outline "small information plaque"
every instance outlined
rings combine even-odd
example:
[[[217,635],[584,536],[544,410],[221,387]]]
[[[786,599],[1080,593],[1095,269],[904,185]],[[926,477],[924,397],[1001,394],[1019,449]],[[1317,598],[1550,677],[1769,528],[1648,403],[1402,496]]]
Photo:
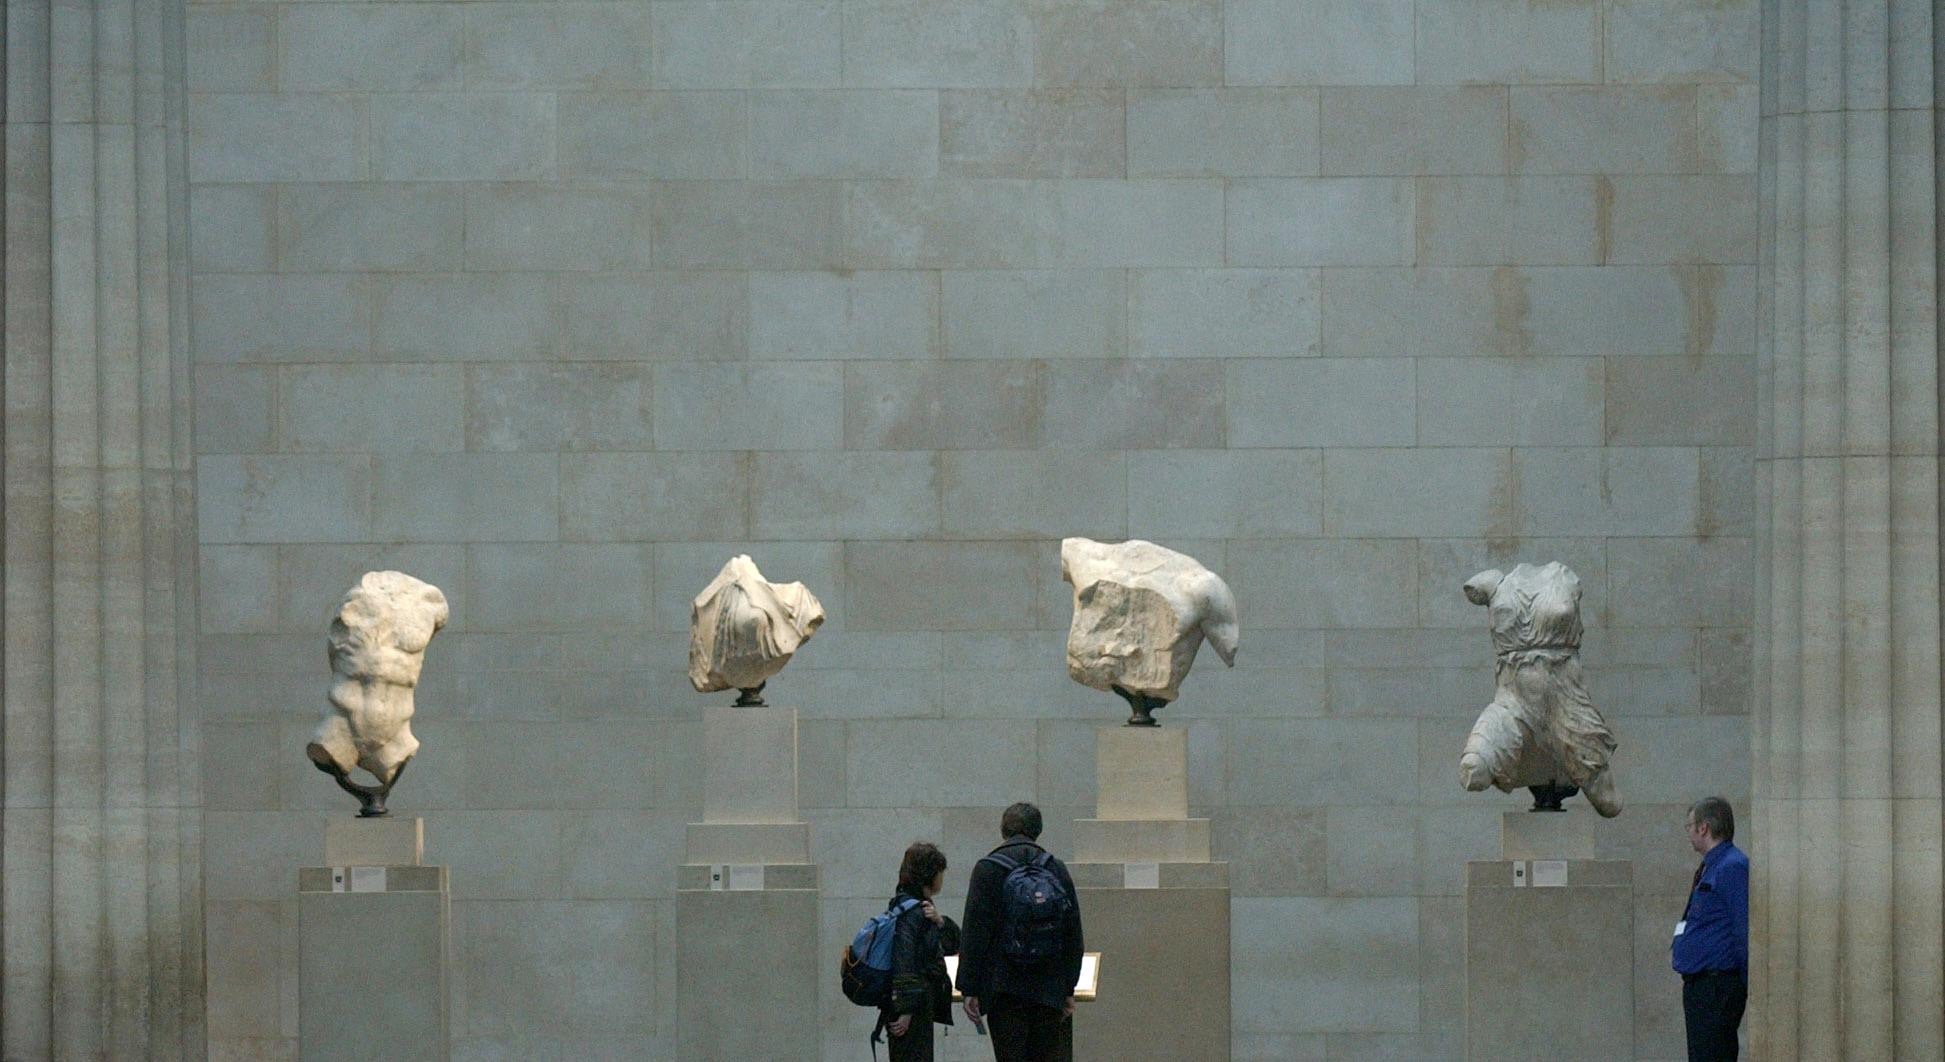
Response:
[[[333,867],[332,872],[331,892],[349,892],[349,882],[346,867]]]
[[[1568,883],[1568,863],[1564,860],[1535,860],[1533,864],[1533,879],[1532,883],[1534,887],[1565,887]]]
[[[1526,887],[1528,883],[1528,864],[1524,861],[1514,861],[1512,865],[1513,887]]]
[[[386,876],[386,868],[381,866],[373,867],[358,866],[349,868],[350,874],[350,892],[385,892],[387,887]]]
[[[1159,863],[1150,861],[1148,862],[1130,862],[1124,864],[1124,878],[1123,887],[1127,889],[1159,889]]]
[[[765,886],[765,869],[763,864],[728,864],[727,869],[727,888],[731,891],[762,891]]]

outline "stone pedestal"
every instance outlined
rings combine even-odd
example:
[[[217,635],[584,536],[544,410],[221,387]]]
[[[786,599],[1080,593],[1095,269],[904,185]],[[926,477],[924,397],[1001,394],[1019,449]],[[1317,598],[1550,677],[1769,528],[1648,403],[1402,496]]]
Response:
[[[818,994],[820,966],[819,873],[809,856],[809,825],[798,816],[796,709],[767,707],[712,707],[705,710],[704,821],[687,826],[684,861],[677,874],[677,999],[680,1059],[752,1058],[816,1060],[821,1052]]]
[[[442,1062],[448,1058],[449,1016],[450,893],[447,867],[422,865],[422,819],[332,820],[325,835],[328,866],[299,869],[299,1053],[304,1062],[353,1062],[381,1054],[388,1059]]]
[[[1633,899],[1632,862],[1568,857],[1592,850],[1591,832],[1575,821],[1576,813],[1508,813],[1503,826],[1506,859],[1468,863],[1465,895],[1466,1057],[1470,1062],[1514,1058],[1597,1061],[1631,1056],[1633,1051]]]
[[[794,708],[720,706],[705,708],[704,797],[704,823],[789,823],[798,821],[797,772],[797,714]]]
[[[417,866],[423,864],[423,819],[385,816],[376,818],[334,818],[326,823],[325,864],[334,867],[357,866]]]
[[[1097,817],[1075,822],[1075,859],[1070,865],[1080,897],[1089,950],[1103,953],[1098,999],[1076,1009],[1075,1057],[1162,1060],[1227,1057],[1230,1049],[1230,896],[1226,863],[1210,861],[1209,820],[1188,818],[1186,732],[1178,729],[1118,727],[1097,732]]]
[[[1209,820],[1188,818],[1186,731],[1157,728],[1122,727],[1100,730],[1097,735],[1097,817],[1075,822],[1075,862],[1087,863],[1144,862],[1208,863],[1210,859]]]

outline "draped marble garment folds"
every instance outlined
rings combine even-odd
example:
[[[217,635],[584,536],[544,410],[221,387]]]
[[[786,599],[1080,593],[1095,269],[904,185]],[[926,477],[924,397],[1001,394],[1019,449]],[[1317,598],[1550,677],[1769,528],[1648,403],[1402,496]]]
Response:
[[[1464,587],[1469,600],[1487,606],[1495,657],[1496,695],[1478,717],[1461,758],[1461,781],[1468,790],[1479,791],[1490,785],[1509,792],[1523,786],[1562,784],[1578,787],[1605,818],[1620,814],[1621,802],[1608,769],[1617,741],[1586,691],[1579,655],[1583,629],[1579,606],[1581,591],[1577,573],[1555,561],[1539,567],[1522,563],[1506,574],[1493,569],[1474,576]]]
[[[692,603],[689,679],[698,693],[734,689],[756,691],[780,671],[826,619],[822,605],[802,582],[771,583],[747,554],[734,556]],[[745,699],[758,704],[752,691]]]

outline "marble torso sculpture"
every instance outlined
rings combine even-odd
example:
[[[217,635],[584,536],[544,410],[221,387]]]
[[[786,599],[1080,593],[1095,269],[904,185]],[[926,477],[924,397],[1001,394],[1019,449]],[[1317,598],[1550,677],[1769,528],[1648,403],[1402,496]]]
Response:
[[[734,556],[692,603],[689,678],[697,692],[739,689],[738,706],[762,705],[761,690],[826,619],[821,604],[801,582],[769,583],[748,555]]]
[[[366,573],[345,596],[331,623],[328,646],[333,677],[325,715],[306,751],[313,764],[361,801],[360,817],[385,815],[385,798],[420,745],[409,727],[414,710],[413,695],[428,644],[450,617],[447,600],[438,588],[397,570]],[[351,781],[352,767],[362,767],[379,781],[375,787]]]
[[[1062,578],[1074,587],[1074,613],[1066,648],[1069,677],[1087,686],[1121,695],[1132,707],[1131,726],[1157,726],[1151,712],[1175,700],[1205,636],[1226,665],[1233,666],[1239,635],[1235,601],[1225,582],[1191,557],[1139,539],[1113,545],[1079,537],[1063,539],[1061,550]]]
[[[1477,574],[1463,586],[1468,600],[1487,607],[1496,660],[1496,695],[1475,722],[1460,762],[1461,779],[1466,790],[1532,788],[1538,810],[1559,810],[1559,802],[1580,789],[1603,818],[1620,814],[1621,802],[1609,766],[1617,741],[1586,692],[1579,655],[1582,632],[1579,579],[1571,569],[1554,561],[1538,567],[1521,563],[1509,572],[1490,570]]]

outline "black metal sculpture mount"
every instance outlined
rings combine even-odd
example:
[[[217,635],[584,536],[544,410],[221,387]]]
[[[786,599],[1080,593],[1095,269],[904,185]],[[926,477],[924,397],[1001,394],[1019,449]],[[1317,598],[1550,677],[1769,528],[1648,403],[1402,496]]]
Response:
[[[1562,805],[1565,800],[1579,793],[1577,786],[1555,783],[1549,783],[1527,787],[1534,797],[1534,806],[1529,810],[1535,812],[1562,812],[1566,810]]]
[[[327,757],[323,760],[313,759],[313,763],[319,770],[331,775],[339,786],[359,799],[361,805],[358,818],[387,816],[386,798],[410,761],[410,756],[397,767],[389,781],[379,785],[366,785],[353,781],[348,774]]]
[[[1165,699],[1133,691],[1114,684],[1111,689],[1131,706],[1132,715],[1125,725],[1132,726],[1154,727],[1160,724],[1151,714],[1170,703]]]
[[[748,688],[739,688],[739,696],[733,705],[738,707],[767,706],[761,695],[762,691],[767,685],[767,681],[759,683],[756,687]]]

